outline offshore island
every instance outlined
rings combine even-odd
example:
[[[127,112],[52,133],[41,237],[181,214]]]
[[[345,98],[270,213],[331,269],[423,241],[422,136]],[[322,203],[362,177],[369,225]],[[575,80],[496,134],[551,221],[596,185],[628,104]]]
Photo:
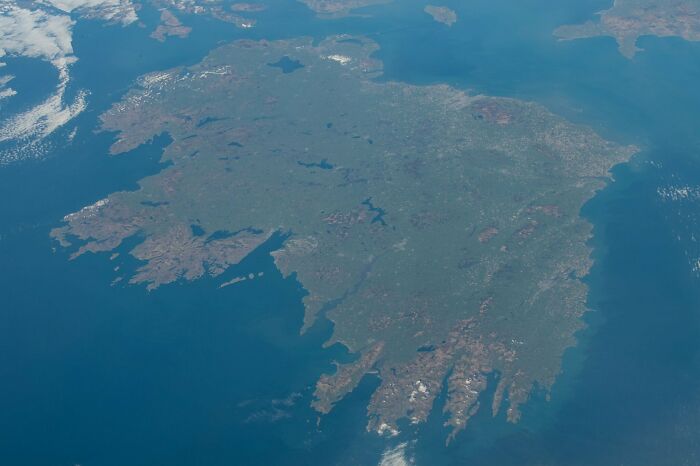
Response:
[[[425,7],[424,11],[428,14],[437,22],[439,22],[451,27],[457,20],[457,16],[455,12],[447,7],[440,6],[429,5]]]
[[[172,139],[163,154],[164,170],[140,181],[138,190],[117,192],[67,216],[51,235],[76,258],[87,253],[112,254],[129,239],[129,254],[141,263],[125,277],[131,283],[153,289],[178,281],[218,276],[276,235],[284,245],[272,254],[282,274],[295,277],[306,290],[303,332],[324,316],[335,324],[329,344],[340,341],[357,357],[318,379],[313,407],[324,414],[355,388],[367,373],[376,372],[382,381],[369,400],[367,428],[381,435],[396,435],[400,421],[424,423],[438,394],[446,390],[445,416],[453,438],[479,409],[505,413],[515,423],[534,386],[548,391],[559,374],[564,351],[575,343],[575,333],[582,328],[588,287],[580,280],[589,271],[591,225],[580,216],[580,207],[608,182],[610,167],[628,160],[636,150],[603,140],[589,128],[573,124],[532,102],[470,94],[444,85],[421,86],[377,81],[383,65],[372,57],[378,46],[364,37],[334,36],[317,43],[305,38],[283,41],[241,41],[216,49],[200,63],[146,75],[102,117],[102,129],[117,134],[111,153],[126,153],[164,133]],[[491,384],[495,393],[484,407],[479,397]]]

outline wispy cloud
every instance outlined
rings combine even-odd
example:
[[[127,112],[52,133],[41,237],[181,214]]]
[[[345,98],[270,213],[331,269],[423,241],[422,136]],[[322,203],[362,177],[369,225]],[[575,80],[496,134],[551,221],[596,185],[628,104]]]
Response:
[[[414,460],[407,455],[407,450],[409,446],[409,442],[404,442],[392,447],[387,448],[383,453],[380,460],[379,466],[409,466],[414,465]]]
[[[0,75],[0,101],[11,96],[16,95],[16,91],[8,86],[8,83],[15,77],[11,75]]]
[[[75,11],[86,16],[100,18],[104,20],[115,22],[119,22],[125,25],[131,24],[138,19],[135,8],[131,0],[42,0],[41,3],[51,6],[66,13],[70,13]]]
[[[61,14],[51,14],[40,9],[31,10],[6,3],[0,6],[0,58],[8,56],[21,56],[49,61],[58,70],[59,80],[54,92],[38,105],[0,121],[0,142],[16,141],[18,147],[11,149],[12,157],[0,153],[0,163],[6,162],[10,159],[20,158],[19,153],[35,154],[40,141],[83,111],[86,106],[86,91],[79,91],[71,102],[65,102],[66,92],[70,79],[69,66],[77,60],[73,53],[72,42],[72,28],[75,23],[69,16]],[[14,90],[6,86],[8,79],[0,88],[5,99],[15,94]]]
[[[41,10],[30,10],[18,7],[12,4],[0,5],[0,57],[7,55],[16,55],[43,59],[51,62],[59,69],[66,66],[74,60],[72,45],[72,28],[75,22],[65,15],[53,15]]]

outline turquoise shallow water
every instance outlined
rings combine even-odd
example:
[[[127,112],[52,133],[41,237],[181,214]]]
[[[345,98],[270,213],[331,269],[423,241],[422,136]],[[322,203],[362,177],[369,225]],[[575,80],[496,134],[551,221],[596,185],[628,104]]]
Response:
[[[91,89],[90,109],[77,120],[79,130],[73,144],[43,160],[0,168],[0,288],[3,294],[0,316],[0,463],[10,465],[377,464],[384,449],[407,441],[406,454],[418,464],[530,465],[698,464],[700,452],[700,335],[697,279],[691,274],[687,254],[698,248],[686,239],[699,213],[689,204],[682,209],[658,199],[657,188],[672,182],[700,185],[697,123],[700,112],[700,45],[673,39],[642,39],[645,51],[630,62],[620,56],[609,38],[558,44],[549,34],[559,24],[586,20],[606,5],[603,1],[479,0],[468,4],[449,2],[461,19],[452,29],[432,22],[418,1],[399,2],[366,10],[375,16],[321,22],[298,3],[278,1],[260,16],[260,27],[247,34],[208,20],[187,18],[196,29],[187,41],[173,40],[163,44],[147,39],[148,29],[106,28],[97,23],[79,23],[73,43],[80,60],[73,69],[73,87]],[[123,93],[138,74],[198,60],[218,42],[244,36],[275,38],[307,34],[317,38],[340,32],[368,34],[380,43],[386,78],[418,83],[444,82],[481,92],[537,100],[575,121],[591,125],[607,137],[640,145],[644,151],[630,164],[615,169],[615,182],[584,207],[583,214],[595,224],[595,266],[588,280],[591,287],[589,328],[581,334],[581,344],[566,355],[565,370],[548,403],[539,392],[524,409],[523,423],[513,426],[482,412],[448,449],[439,408],[426,425],[387,443],[364,433],[366,401],[376,381],[370,378],[319,425],[308,405],[313,382],[336,359],[348,358],[342,348],[320,348],[331,329],[326,322],[300,338],[302,288],[292,279],[282,279],[265,251],[260,251],[226,275],[265,272],[262,278],[220,290],[211,281],[177,284],[148,294],[140,287],[110,286],[115,264],[102,257],[86,257],[70,262],[62,251],[54,253],[47,232],[65,215],[118,189],[132,189],[139,178],[158,171],[158,157],[167,137],[119,158],[105,156],[111,135],[93,133],[98,115]],[[29,76],[37,65],[17,60],[8,65]],[[23,91],[50,89],[50,80],[36,80]],[[155,12],[142,12],[147,25],[155,21]]]

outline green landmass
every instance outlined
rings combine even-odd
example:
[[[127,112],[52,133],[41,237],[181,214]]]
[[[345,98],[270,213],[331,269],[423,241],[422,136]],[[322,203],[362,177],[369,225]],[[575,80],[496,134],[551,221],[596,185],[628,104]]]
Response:
[[[425,7],[424,11],[432,17],[436,21],[444,24],[448,26],[452,26],[457,20],[457,16],[455,12],[447,7],[441,6],[429,5]]]
[[[569,40],[587,38],[599,36],[611,36],[617,41],[619,50],[626,58],[631,58],[640,50],[636,45],[638,38],[642,36],[657,36],[662,37],[677,36],[690,41],[700,41],[700,3],[696,0],[616,0],[611,8],[598,13],[599,17],[598,21],[588,21],[584,24],[562,26],[555,31],[555,35],[563,40]]]
[[[111,254],[128,239],[141,241],[129,251],[142,264],[127,279],[152,289],[172,282],[219,275],[275,235],[284,235],[284,245],[272,255],[282,274],[296,279],[306,288],[304,331],[323,315],[335,323],[329,345],[339,341],[358,357],[320,378],[313,407],[326,414],[371,371],[382,379],[368,406],[368,429],[384,435],[396,434],[400,418],[416,424],[425,421],[437,395],[447,383],[446,418],[454,436],[480,407],[478,397],[488,387],[489,374],[497,375],[490,408],[495,415],[504,404],[508,419],[516,422],[534,384],[547,391],[559,373],[562,355],[583,325],[587,289],[581,278],[589,271],[591,225],[579,216],[580,207],[607,183],[611,166],[626,161],[636,149],[604,141],[589,128],[569,123],[536,103],[470,94],[444,85],[420,86],[374,80],[382,74],[382,64],[371,57],[377,44],[362,37],[337,36],[315,43],[310,39],[268,42],[241,41],[215,50],[199,64],[148,74],[102,117],[103,130],[117,132],[112,154],[125,153],[165,133],[172,139],[162,155],[167,168],[140,181],[138,190],[118,192],[65,217],[51,235],[77,257],[87,252]]]

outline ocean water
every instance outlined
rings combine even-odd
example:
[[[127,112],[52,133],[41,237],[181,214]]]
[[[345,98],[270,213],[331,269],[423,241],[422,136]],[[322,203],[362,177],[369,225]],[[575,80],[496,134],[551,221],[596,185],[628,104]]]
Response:
[[[699,250],[692,236],[700,218],[699,206],[663,201],[657,191],[662,186],[700,186],[700,87],[700,44],[673,39],[642,38],[643,52],[630,61],[622,57],[609,37],[560,44],[550,34],[557,25],[584,21],[608,5],[603,1],[502,0],[446,1],[460,19],[451,29],[430,20],[419,1],[405,0],[364,10],[373,16],[319,21],[300,3],[276,0],[260,15],[258,28],[247,32],[203,18],[181,18],[195,28],[189,39],[158,43],[147,38],[158,14],[145,8],[140,14],[147,27],[117,28],[90,21],[77,23],[73,45],[80,59],[74,66],[72,87],[90,89],[89,108],[72,123],[79,128],[71,144],[60,144],[44,159],[0,167],[0,359],[0,465],[93,465],[386,464],[412,461],[418,465],[700,465],[700,283],[691,265]],[[566,353],[564,371],[548,400],[537,390],[517,426],[482,411],[448,448],[439,403],[427,424],[389,441],[364,433],[366,402],[377,381],[371,377],[321,421],[308,406],[315,379],[336,361],[351,358],[341,347],[321,348],[332,329],[325,321],[300,337],[303,290],[293,278],[282,279],[267,253],[283,240],[279,238],[228,272],[226,277],[262,272],[263,276],[221,290],[210,280],[176,284],[148,293],[143,288],[111,283],[117,267],[134,267],[123,255],[113,262],[96,255],[69,262],[65,251],[55,251],[47,233],[63,216],[116,190],[133,189],[137,180],[160,169],[158,161],[166,136],[119,158],[106,156],[112,135],[94,132],[98,117],[141,73],[199,61],[215,45],[238,37],[279,38],[308,35],[318,39],[334,33],[361,33],[379,41],[386,79],[422,84],[444,82],[477,92],[534,100],[616,141],[640,145],[640,154],[630,163],[614,169],[615,181],[585,206],[582,213],[596,226],[592,243],[596,263],[587,280],[590,286],[588,328],[580,333],[580,344]],[[25,80],[22,97],[51,90],[51,79]],[[43,68],[35,63],[15,59],[7,64],[18,77]]]

